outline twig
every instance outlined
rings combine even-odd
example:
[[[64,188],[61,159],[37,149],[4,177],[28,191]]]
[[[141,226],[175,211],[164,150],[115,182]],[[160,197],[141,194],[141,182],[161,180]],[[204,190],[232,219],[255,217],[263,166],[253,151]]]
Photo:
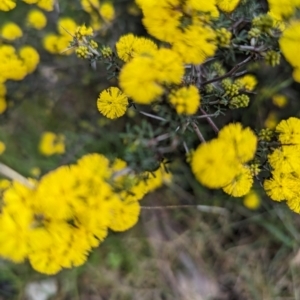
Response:
[[[17,181],[26,186],[32,189],[33,187],[34,189],[34,184],[32,183],[26,178],[14,170],[2,163],[0,163],[0,173],[6,177],[12,180],[13,180]]]
[[[155,210],[172,209],[191,208],[195,208],[199,210],[199,211],[211,213],[218,214],[226,216],[228,215],[228,211],[225,208],[212,206],[200,205],[187,204],[183,205],[176,205],[156,206],[141,206],[141,209],[148,210]]]
[[[162,121],[167,121],[166,119],[152,114],[144,112],[145,111],[139,111],[139,113],[148,117]]]
[[[220,132],[219,131],[219,129],[214,122],[210,117],[210,115],[208,115],[201,107],[200,110],[202,112],[203,116],[205,116],[208,122],[216,133]]]
[[[213,114],[205,114],[207,115],[196,116],[193,118],[198,119],[203,119],[211,117],[215,117],[217,115]],[[217,104],[219,101],[216,101]],[[210,102],[209,104],[211,104]]]
[[[202,86],[205,85],[209,84],[213,82],[215,82],[228,77],[233,74],[242,66],[249,62],[252,58],[252,56],[249,56],[243,61],[234,66],[230,71],[223,75],[203,82],[201,84]]]
[[[196,123],[195,122],[191,122],[193,129],[201,142],[204,143],[206,142],[203,136]]]

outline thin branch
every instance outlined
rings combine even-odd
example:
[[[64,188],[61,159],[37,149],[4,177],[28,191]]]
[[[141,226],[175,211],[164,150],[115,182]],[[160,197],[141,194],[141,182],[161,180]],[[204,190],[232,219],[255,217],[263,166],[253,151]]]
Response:
[[[195,122],[191,122],[193,129],[201,142],[203,143],[207,143],[206,142],[203,136],[196,123]]]
[[[156,206],[141,206],[141,209],[148,210],[157,210],[172,209],[191,208],[195,208],[199,210],[200,211],[210,213],[218,214],[226,216],[228,215],[228,211],[225,208],[212,206],[200,205],[187,204],[183,205],[176,205]]]
[[[201,111],[204,117],[205,115],[208,122],[216,133],[220,132],[219,131],[219,129],[214,122],[206,112],[201,108],[200,107],[200,111]]]
[[[26,186],[32,189],[33,187],[34,189],[34,184],[32,183],[26,178],[14,170],[2,163],[0,163],[0,173],[4,176],[12,180],[13,180],[17,181]]]
[[[207,118],[214,117],[217,115],[215,114],[207,114],[205,115],[196,116],[193,118],[198,119],[203,119]],[[216,101],[217,104],[219,101]],[[210,102],[209,104],[211,104]]]
[[[223,75],[218,77],[213,78],[209,80],[205,81],[201,83],[202,87],[204,85],[210,84],[210,83],[218,81],[228,77],[232,75],[241,67],[247,63],[252,59],[252,56],[248,56],[245,60],[239,63],[233,67],[230,71]]]
[[[167,121],[166,119],[152,114],[144,112],[145,111],[139,111],[139,113],[148,117],[162,121]]]

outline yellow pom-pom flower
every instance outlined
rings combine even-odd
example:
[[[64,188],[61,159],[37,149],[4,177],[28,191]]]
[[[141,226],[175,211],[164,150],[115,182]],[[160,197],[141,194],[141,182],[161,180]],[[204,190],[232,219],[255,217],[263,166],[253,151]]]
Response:
[[[261,204],[261,199],[257,192],[256,192],[253,190],[252,190],[244,197],[243,202],[244,206],[251,210],[255,210],[259,208]]]
[[[148,55],[144,56],[137,56],[127,63],[122,69],[119,77],[120,85],[126,94],[131,97],[138,103],[143,104],[149,104],[163,94],[164,90],[162,85],[165,84],[180,83],[184,74],[184,67],[180,56],[175,52],[170,49],[158,49],[152,56]]]
[[[292,117],[286,120],[282,120],[276,127],[276,131],[279,135],[279,141],[283,144],[285,144],[300,145],[300,119],[298,118]]]
[[[111,21],[113,20],[115,16],[115,12],[113,4],[110,2],[106,2],[101,5],[99,10],[100,14],[106,22],[107,21]]]
[[[9,11],[15,8],[16,6],[16,0],[3,0],[1,1],[0,2],[0,11]]]
[[[239,86],[248,91],[253,91],[255,88],[257,84],[257,80],[255,76],[251,75],[246,75],[242,77],[241,77],[235,81],[235,84],[239,85]]]
[[[120,201],[120,200],[115,203],[113,208],[112,211],[112,220],[110,224],[109,223],[109,228],[115,231],[123,231],[127,230],[132,227],[137,223],[140,212],[140,206],[138,202],[136,201],[128,200],[124,199],[126,200]]]
[[[228,194],[233,196],[234,197],[241,197],[247,194],[250,190],[253,184],[253,176],[252,176],[250,168],[246,166],[241,165],[241,169],[240,170],[232,180],[229,184],[224,187],[223,186],[223,191]]]
[[[30,10],[27,16],[27,22],[29,26],[39,30],[43,29],[46,25],[47,23],[47,19],[44,13],[39,10],[35,9],[31,10]]]
[[[249,128],[243,129],[241,123],[231,123],[221,129],[217,138],[222,140],[233,147],[235,152],[236,157],[241,163],[245,163],[251,160],[254,156],[256,151],[257,143],[257,138],[253,131]]]
[[[7,22],[1,29],[1,36],[6,39],[9,40],[14,40],[18,38],[22,37],[23,33],[21,28],[15,23],[11,22]]]
[[[127,62],[136,56],[146,54],[153,55],[157,50],[157,46],[154,42],[149,39],[141,37],[137,37],[130,33],[126,35],[122,36],[116,44],[116,48],[119,58],[126,62]]]
[[[23,61],[27,69],[27,73],[32,73],[36,68],[40,60],[39,54],[38,53],[33,47],[29,46],[23,46],[19,51],[19,55]]]
[[[108,118],[113,119],[119,118],[120,117],[124,115],[127,109],[128,105],[128,99],[127,97],[119,88],[115,87],[111,87],[101,92],[97,101],[97,105],[98,109],[102,114]]]
[[[37,6],[42,9],[46,11],[53,11],[55,2],[55,0],[40,0],[37,2]]]
[[[44,132],[41,138],[39,145],[39,149],[40,153],[46,156],[50,156],[56,154],[63,154],[65,151],[65,142],[64,144],[65,139],[63,135],[60,134],[56,135],[55,133],[51,132]]]
[[[227,13],[230,13],[235,10],[238,5],[240,1],[241,0],[217,0],[217,5],[220,10]]]
[[[200,105],[200,95],[198,90],[196,86],[191,85],[187,87],[183,87],[177,90],[170,93],[169,95],[169,99],[170,103],[174,106],[178,114],[192,115],[196,113]]]

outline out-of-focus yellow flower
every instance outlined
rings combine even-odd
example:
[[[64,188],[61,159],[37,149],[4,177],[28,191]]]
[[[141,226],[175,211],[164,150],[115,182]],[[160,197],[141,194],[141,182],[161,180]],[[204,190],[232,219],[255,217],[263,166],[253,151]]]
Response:
[[[251,75],[246,75],[244,76],[239,78],[234,82],[239,86],[244,89],[248,91],[253,91],[255,88],[257,84],[257,80],[255,76]]]
[[[0,179],[0,191],[3,191],[10,187],[11,183],[8,179]]]
[[[149,39],[142,37],[137,37],[130,33],[122,36],[120,38],[116,44],[116,48],[119,58],[126,62],[130,61],[133,57],[140,55],[152,55],[158,50],[157,46],[154,42]]]
[[[55,0],[40,0],[37,2],[37,6],[42,9],[46,11],[53,11],[55,2]]]
[[[19,55],[22,59],[27,69],[27,73],[32,73],[36,68],[39,62],[40,58],[38,53],[33,47],[29,46],[23,46],[19,51]]]
[[[261,204],[261,199],[257,192],[256,192],[253,190],[252,190],[244,197],[243,202],[244,206],[251,210],[255,210],[259,208]]]
[[[46,156],[50,156],[56,154],[61,154],[65,153],[65,138],[63,135],[59,134],[58,135],[52,132],[44,132],[41,138],[39,145],[39,149],[40,153]]]
[[[22,30],[17,24],[12,22],[7,22],[1,29],[1,36],[6,39],[9,40],[14,40],[21,37],[23,34]]]
[[[6,148],[6,146],[1,140],[0,142],[0,155],[4,153],[3,152],[5,151]]]
[[[127,230],[132,227],[137,223],[140,212],[140,206],[138,202],[137,201],[123,200],[125,201],[118,200],[120,201],[116,201],[112,210],[112,220],[109,225],[109,228],[115,231],[123,231]]]
[[[281,108],[285,107],[287,105],[288,101],[287,97],[285,95],[277,94],[273,96],[272,99],[273,104]]]
[[[170,49],[163,48],[158,50],[151,56],[150,55],[144,56],[138,56],[134,58],[125,65],[121,71],[119,78],[121,86],[125,94],[133,98],[134,101],[141,104],[148,104],[154,101],[158,97],[162,95],[164,91],[162,84],[173,84],[171,83],[180,84],[184,71],[183,62],[178,54]]]
[[[278,117],[276,113],[274,112],[270,112],[267,117],[264,123],[265,127],[267,127],[269,129],[274,129],[278,123]]]
[[[290,24],[284,31],[279,41],[280,48],[283,54],[286,59],[294,68],[293,77],[295,81],[300,82],[300,63],[298,59],[298,52],[300,40],[300,21],[294,21],[290,23]]]
[[[222,11],[229,13],[236,9],[240,1],[241,0],[216,0],[218,8]]]
[[[39,30],[43,29],[46,25],[47,23],[47,19],[44,13],[39,10],[35,9],[31,10],[30,10],[27,16],[27,21],[28,25],[34,28]]]
[[[35,4],[40,0],[21,0],[24,2],[28,4]]]
[[[80,1],[83,9],[84,10],[89,13],[92,13],[94,9],[95,10],[99,10],[100,6],[100,2],[97,0],[82,0]]]
[[[30,174],[35,177],[39,177],[41,173],[41,169],[38,167],[34,167],[30,169]]]
[[[72,18],[66,17],[62,18],[60,18],[57,23],[57,28],[58,32],[62,35],[65,35],[70,36],[71,39],[73,38],[71,37],[74,36],[76,31],[78,27],[78,26],[75,21]],[[69,35],[73,35],[71,36]]]
[[[100,10],[99,11],[104,20],[108,21],[112,21],[113,20],[115,16],[115,12],[113,4],[110,2],[105,2],[100,6]]]
[[[16,4],[16,0],[2,0],[0,3],[0,11],[9,11],[15,8]]]
[[[247,166],[243,166],[241,165],[240,171],[239,171],[229,184],[224,187],[223,186],[223,191],[228,194],[233,196],[234,197],[239,197],[243,196],[249,192],[253,184],[253,177],[251,173],[251,171]]]
[[[169,95],[169,100],[172,105],[176,110],[178,114],[192,115],[196,113],[200,105],[200,95],[198,90],[196,86],[191,85],[187,87],[183,87],[177,90],[172,91]]]

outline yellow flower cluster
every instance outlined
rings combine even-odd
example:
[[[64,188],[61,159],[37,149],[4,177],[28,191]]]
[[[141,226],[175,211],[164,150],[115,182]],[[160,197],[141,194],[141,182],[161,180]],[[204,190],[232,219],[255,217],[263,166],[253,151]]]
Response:
[[[119,79],[120,85],[123,91],[136,102],[142,104],[150,104],[164,93],[163,85],[179,84],[184,74],[184,67],[181,58],[177,53],[170,49],[163,48],[156,51],[155,50],[151,56],[149,53],[135,57],[124,65],[120,73]]]
[[[29,46],[24,46],[20,48],[18,52],[16,50],[13,46],[4,44],[0,45],[0,100],[0,115],[5,111],[7,107],[7,103],[5,98],[7,91],[4,83],[8,80],[21,80],[27,75],[33,72],[36,68],[39,62],[39,55],[33,47]]]
[[[58,20],[57,25],[58,34],[51,33],[44,37],[43,41],[43,45],[45,49],[49,52],[53,54],[60,54],[69,55],[72,53],[72,49],[65,51],[69,47],[70,43],[75,35],[76,30],[78,26],[73,19],[66,17]]]
[[[68,166],[62,166],[55,170],[50,172],[42,177],[39,182],[29,181],[30,187],[14,182],[4,191],[2,208],[0,216],[0,255],[15,262],[21,262],[27,259],[35,270],[47,274],[54,274],[65,268],[82,265],[86,260],[89,253],[93,248],[98,246],[106,237],[109,229],[116,231],[124,231],[132,227],[138,220],[140,209],[139,200],[148,192],[162,185],[164,176],[161,169],[157,170],[154,177],[149,176],[139,180],[134,176],[122,174],[123,167],[127,164],[119,160],[111,165],[109,161],[105,156],[97,154],[89,154],[78,160],[76,164]],[[125,189],[125,184],[130,187]]]
[[[7,80],[21,80],[29,73],[33,72],[39,62],[39,55],[33,47],[29,46],[25,46],[20,49],[18,54],[14,47],[10,45],[0,45],[0,58],[1,56],[0,65],[0,83],[4,83]]]
[[[191,168],[197,179],[200,183],[210,188],[223,188],[223,191],[235,197],[241,197],[248,193],[253,183],[253,175],[249,167],[246,163],[253,159],[256,151],[257,142],[257,138],[250,128],[243,129],[241,123],[233,123],[224,127],[219,133],[218,137],[207,143],[201,144],[195,151],[192,156],[191,163]]]
[[[65,138],[64,136],[60,134],[56,134],[52,132],[44,132],[42,136],[41,137],[39,144],[39,152],[45,156],[50,156],[56,154],[61,154],[65,153]]]
[[[273,151],[268,157],[268,161],[272,169],[272,177],[264,181],[264,188],[272,200],[279,201],[286,200],[289,207],[295,212],[300,213],[300,183],[299,185],[300,172],[300,119],[292,117],[286,120],[283,120],[277,125],[275,130],[278,135],[278,140],[281,144],[281,146]]]
[[[115,11],[112,2],[108,1],[106,1],[102,3],[101,4],[99,0],[81,0],[81,5],[84,11],[85,11],[90,15],[91,21],[91,25],[94,30],[98,30],[102,28],[103,24],[103,22],[106,23],[113,21],[115,17]]]
[[[144,15],[143,22],[149,33],[156,38],[171,44],[173,50],[179,54],[184,63],[189,63],[200,64],[208,57],[213,56],[217,48],[215,39],[216,35],[214,31],[208,24],[210,20],[219,16],[219,12],[216,5],[216,1],[192,0],[187,0],[183,1],[177,0],[172,0],[152,1],[135,0],[142,10]]]

